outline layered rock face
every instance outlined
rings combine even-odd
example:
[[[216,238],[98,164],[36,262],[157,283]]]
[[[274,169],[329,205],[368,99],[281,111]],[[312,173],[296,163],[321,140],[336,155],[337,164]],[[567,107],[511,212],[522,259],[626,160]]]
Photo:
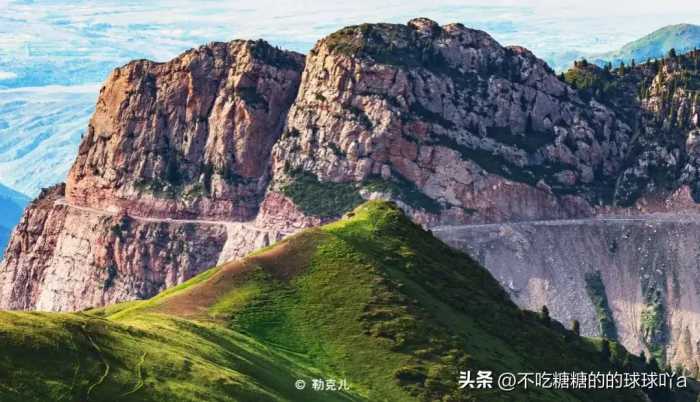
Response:
[[[700,277],[700,221],[697,217],[662,214],[651,218],[624,218],[531,222],[436,228],[433,232],[446,242],[471,254],[487,267],[520,306],[534,310],[546,305],[554,318],[568,325],[575,319],[581,323],[582,334],[591,336],[605,336],[616,339],[633,352],[643,351],[674,367],[681,365],[695,375],[700,374]]]
[[[320,41],[309,56],[297,100],[290,111],[287,129],[273,151],[273,166],[276,177],[302,169],[325,181],[364,183],[379,179],[415,188],[439,205],[434,216],[426,218],[427,222],[494,221],[552,218],[590,214],[590,205],[609,197],[632,134],[631,128],[606,107],[594,101],[585,103],[571,87],[557,78],[545,63],[523,48],[503,48],[486,33],[455,24],[441,27],[429,20],[417,19],[406,25],[364,25],[346,28]]]
[[[6,261],[0,274],[0,309],[30,309],[63,311],[108,304],[130,299],[148,297],[165,288],[179,283],[198,273],[202,268],[214,266],[227,236],[225,228],[215,225],[197,225],[182,223],[151,222],[118,215],[110,216],[74,208],[58,202],[63,194],[63,187],[56,187],[32,203],[19,225],[6,252]]]
[[[623,169],[618,175],[614,188],[613,203],[625,207],[634,205],[640,198],[658,202],[671,196],[684,186],[689,187],[695,204],[700,200],[698,173],[700,164],[698,157],[697,138],[700,127],[700,51],[626,68],[602,69],[584,62],[577,63],[575,67],[566,73],[565,79],[577,88],[583,97],[596,99],[615,111],[618,117],[634,128],[635,134],[628,147],[628,151],[622,162]],[[696,205],[687,205],[691,209],[697,210]]]
[[[268,181],[268,161],[271,148],[281,133],[287,111],[296,95],[303,63],[303,56],[275,49],[263,42],[235,41],[230,43],[216,43],[190,51],[167,63],[136,61],[113,71],[101,92],[95,112],[67,181],[66,198],[71,204],[103,209],[124,210],[133,214],[174,218],[209,218],[227,220],[249,220],[254,217]]]

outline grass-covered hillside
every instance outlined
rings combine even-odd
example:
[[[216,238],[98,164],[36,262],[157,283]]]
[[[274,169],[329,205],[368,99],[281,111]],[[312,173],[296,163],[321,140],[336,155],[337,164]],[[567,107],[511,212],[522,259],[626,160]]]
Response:
[[[301,233],[239,261],[219,266],[150,300],[127,303],[75,314],[24,313],[0,312],[0,400],[5,401],[377,401],[644,401],[643,395],[630,392],[517,391],[509,393],[492,390],[458,390],[458,370],[529,371],[642,369],[642,363],[613,343],[608,354],[602,350],[603,341],[578,337],[557,323],[533,313],[519,310],[489,273],[464,254],[452,250],[406,218],[392,203],[370,202],[359,207],[338,222]],[[311,384],[313,378],[348,380],[349,392],[297,390],[293,383],[300,378]],[[693,394],[663,395],[664,400],[694,400]]]

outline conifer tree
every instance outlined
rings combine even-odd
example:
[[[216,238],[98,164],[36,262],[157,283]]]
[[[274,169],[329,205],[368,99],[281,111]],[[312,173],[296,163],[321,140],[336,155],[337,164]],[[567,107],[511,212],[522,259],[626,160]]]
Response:
[[[604,339],[602,340],[601,351],[601,358],[604,363],[606,363],[610,361],[611,356],[610,343],[608,339]]]
[[[652,372],[657,372],[661,369],[660,368],[657,361],[655,357],[652,356],[649,361],[647,367],[648,370]]]
[[[572,331],[578,336],[580,336],[580,323],[578,320],[574,319],[572,322]]]
[[[541,311],[541,319],[544,324],[548,326],[550,325],[551,321],[551,319],[548,307],[545,305],[543,305]]]

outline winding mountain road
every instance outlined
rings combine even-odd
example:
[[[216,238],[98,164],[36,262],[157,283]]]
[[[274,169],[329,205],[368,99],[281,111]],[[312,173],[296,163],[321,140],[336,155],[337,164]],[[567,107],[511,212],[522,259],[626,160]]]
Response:
[[[612,216],[608,217],[604,216],[587,218],[573,219],[514,221],[496,223],[480,224],[448,225],[442,225],[431,228],[433,232],[445,231],[459,229],[492,229],[504,226],[516,226],[520,225],[537,226],[565,226],[607,223],[700,223],[700,214],[653,213],[649,214],[630,217],[616,217]]]
[[[239,225],[256,230],[262,230],[251,222],[211,220],[201,219],[185,219],[163,218],[147,217],[129,214],[129,217],[135,220],[144,222],[157,223],[163,222],[167,223],[188,224],[188,223],[195,224],[226,226],[231,225]],[[69,208],[86,212],[99,215],[103,215],[116,216],[120,212],[114,211],[97,209],[89,207],[76,205],[69,203],[65,198],[61,198],[55,201],[55,205],[65,206]]]
[[[458,229],[491,229],[506,225],[513,226],[521,225],[538,226],[554,226],[577,225],[608,223],[676,223],[691,222],[700,223],[700,214],[678,213],[650,213],[650,214],[626,217],[606,216],[572,219],[538,220],[511,221],[507,222],[480,224],[441,225],[430,228],[433,232],[437,232]],[[258,227],[251,221],[244,222],[238,221],[209,220],[205,219],[187,219],[147,217],[129,214],[129,217],[139,221],[157,223],[161,222],[185,224],[189,223],[211,225],[240,225],[255,230],[265,230]],[[115,216],[120,212],[114,211],[97,209],[89,207],[76,205],[67,202],[65,198],[59,198],[55,204],[94,214]]]

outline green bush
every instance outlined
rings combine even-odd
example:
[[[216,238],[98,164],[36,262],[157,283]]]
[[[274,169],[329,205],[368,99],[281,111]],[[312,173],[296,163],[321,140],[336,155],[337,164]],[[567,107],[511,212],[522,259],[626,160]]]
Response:
[[[352,183],[345,183],[322,182],[313,174],[306,172],[296,172],[291,175],[291,181],[282,187],[282,192],[292,200],[303,212],[307,214],[324,218],[337,217],[359,205],[363,200],[358,191]]]
[[[618,336],[617,331],[611,310],[609,306],[604,284],[599,270],[594,272],[590,272],[585,274],[586,289],[589,296],[594,305],[599,322],[601,335],[605,338],[612,340],[617,340]]]
[[[363,186],[366,190],[388,194],[392,197],[400,200],[413,208],[421,209],[427,212],[437,214],[443,209],[440,203],[426,195],[415,186],[415,184],[400,176],[396,176],[391,179],[385,180],[378,177],[374,177],[366,181]]]

